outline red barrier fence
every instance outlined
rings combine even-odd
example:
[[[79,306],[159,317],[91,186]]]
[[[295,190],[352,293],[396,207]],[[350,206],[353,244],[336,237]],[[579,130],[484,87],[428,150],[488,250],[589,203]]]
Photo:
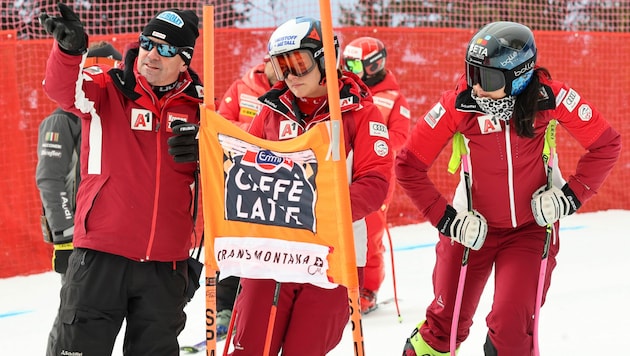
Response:
[[[56,107],[43,92],[41,84],[44,75],[46,59],[52,44],[52,39],[18,40],[15,31],[1,31],[0,36],[0,47],[5,67],[0,73],[1,92],[0,101],[0,139],[3,149],[0,159],[1,178],[0,193],[5,203],[0,205],[0,234],[3,244],[0,260],[0,277],[37,273],[50,270],[50,246],[43,243],[39,221],[41,204],[35,182],[37,130],[40,121]],[[630,34],[607,32],[581,32],[535,31],[539,53],[538,62],[549,69],[554,77],[567,82],[603,113],[622,134],[624,146],[629,146],[630,120],[625,117],[629,111],[630,71],[627,60],[630,55]],[[474,30],[441,28],[377,28],[353,27],[336,30],[342,45],[359,36],[367,35],[376,36],[384,42],[388,50],[387,66],[395,73],[410,104],[414,123],[432,106],[444,90],[452,88],[463,68],[465,47]],[[221,96],[231,82],[262,59],[267,41],[272,29],[248,29],[220,28],[215,30],[215,78],[203,78],[204,82],[214,80],[217,96]],[[581,211],[592,211],[608,209],[630,209],[630,194],[625,185],[629,180],[630,158],[627,151],[623,151],[619,162],[598,196],[585,204]],[[560,162],[565,177],[572,173],[576,162],[584,150],[561,128],[558,135]],[[389,211],[389,220],[392,225],[401,225],[423,221],[418,212],[402,193],[396,195]],[[457,179],[446,172],[449,151],[445,152],[432,169],[431,176],[443,192],[451,194]],[[91,36],[90,40],[109,40],[122,52],[126,43],[137,40],[137,33],[132,34]],[[204,42],[201,37],[197,43],[192,67],[202,74],[202,53]]]

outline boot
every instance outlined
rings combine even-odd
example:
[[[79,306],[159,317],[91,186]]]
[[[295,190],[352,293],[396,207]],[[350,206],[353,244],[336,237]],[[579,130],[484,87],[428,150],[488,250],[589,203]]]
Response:
[[[422,325],[426,321],[421,321],[418,325],[407,340],[403,350],[402,356],[448,356],[451,354],[448,352],[440,352],[435,350],[425,342],[421,335],[419,331]]]

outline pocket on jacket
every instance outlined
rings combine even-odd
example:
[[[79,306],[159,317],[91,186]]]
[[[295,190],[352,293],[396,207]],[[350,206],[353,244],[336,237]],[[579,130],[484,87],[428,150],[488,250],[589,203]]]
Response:
[[[77,208],[75,214],[75,235],[85,235],[88,229],[87,228],[89,216],[104,185],[109,180],[109,176],[97,175],[90,175],[81,181],[81,188],[82,192],[85,196],[81,196],[81,202],[77,204]]]

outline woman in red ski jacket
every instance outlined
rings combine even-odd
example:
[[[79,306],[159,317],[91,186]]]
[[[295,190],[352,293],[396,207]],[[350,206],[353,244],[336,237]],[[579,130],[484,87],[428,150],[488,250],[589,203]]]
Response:
[[[274,141],[287,140],[303,134],[318,123],[330,120],[326,80],[336,80],[337,73],[325,73],[321,23],[311,18],[299,17],[288,21],[275,30],[269,42],[269,54],[279,81],[260,99],[264,106],[252,122],[249,132],[255,136]],[[372,102],[368,88],[352,73],[344,72],[339,79],[341,110],[348,174],[351,212],[353,222],[357,266],[365,266],[367,241],[364,217],[379,208],[386,197],[392,158],[389,148],[387,128],[378,109]],[[280,286],[269,355],[288,355],[321,356],[326,354],[339,343],[349,317],[348,291],[344,286],[328,289],[308,283],[295,283],[283,282]],[[276,282],[270,279],[241,278],[242,290],[236,301],[235,308],[237,314],[233,356],[242,355],[260,355],[264,349],[267,328]],[[335,55],[339,55],[338,42]]]
[[[437,259],[433,275],[434,299],[426,311],[426,320],[420,323],[406,343],[403,355],[450,355],[450,333],[464,248],[470,249],[456,336],[457,347],[467,338],[482,292],[493,269],[495,278],[492,310],[487,317],[488,334],[484,347],[485,355],[532,356],[534,348],[534,319],[541,262],[548,223],[552,228],[542,301],[549,286],[559,247],[559,219],[574,212],[597,192],[617,161],[621,146],[620,136],[594,107],[567,84],[553,79],[547,70],[536,66],[536,48],[532,32],[526,26],[511,22],[495,22],[484,27],[471,39],[466,56],[466,74],[459,80],[455,89],[444,93],[437,104],[415,126],[408,141],[395,160],[397,180],[416,206],[441,233],[436,249]],[[440,153],[456,133],[461,133],[467,152],[471,181],[472,211],[468,212],[465,179],[461,180],[451,204],[429,179],[428,171]],[[577,163],[576,172],[565,180],[558,168],[556,157],[552,157],[553,187],[547,188],[547,165],[543,159],[546,130],[553,119],[587,150]]]

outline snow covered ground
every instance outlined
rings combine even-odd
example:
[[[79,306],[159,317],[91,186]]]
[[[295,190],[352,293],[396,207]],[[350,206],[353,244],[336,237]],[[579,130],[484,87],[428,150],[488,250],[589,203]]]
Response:
[[[540,324],[540,342],[542,355],[559,355],[630,354],[630,279],[628,275],[630,244],[630,211],[612,210],[603,212],[577,214],[564,219],[561,230],[561,248],[546,305],[542,309]],[[404,341],[416,324],[424,318],[424,310],[432,298],[431,276],[434,260],[435,229],[425,223],[391,228],[395,257],[395,269],[402,322],[398,321],[394,302],[386,304],[363,318],[363,330],[366,356],[401,355]],[[0,279],[0,350],[2,355],[43,355],[50,326],[55,316],[58,303],[59,276],[52,272],[32,276]],[[493,283],[489,283],[479,306],[469,338],[461,347],[458,356],[470,356],[483,355],[482,347],[486,335],[485,316],[490,309]],[[185,329],[180,336],[180,344],[185,345],[196,344],[205,338],[205,314],[204,295],[201,289],[186,309],[189,320]],[[330,356],[353,355],[351,331],[347,327],[343,339]],[[386,300],[394,296],[390,267],[379,295],[379,300]],[[122,355],[120,338],[113,355]],[[225,342],[220,342],[217,351],[221,355]]]

